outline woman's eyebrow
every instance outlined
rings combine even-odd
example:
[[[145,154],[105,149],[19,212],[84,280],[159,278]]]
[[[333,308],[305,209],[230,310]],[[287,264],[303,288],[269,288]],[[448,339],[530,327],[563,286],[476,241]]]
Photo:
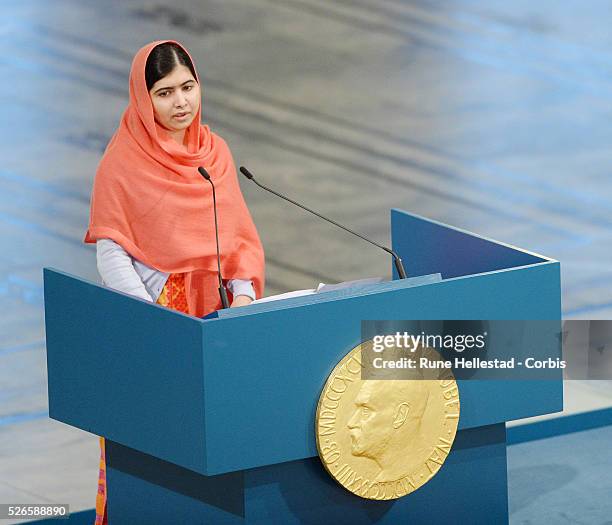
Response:
[[[161,91],[170,90],[174,89],[174,86],[169,86],[167,87],[162,87],[156,90],[155,93],[157,93]],[[191,79],[184,82],[178,86],[176,87],[181,87],[191,82],[195,82],[195,80],[193,79]]]

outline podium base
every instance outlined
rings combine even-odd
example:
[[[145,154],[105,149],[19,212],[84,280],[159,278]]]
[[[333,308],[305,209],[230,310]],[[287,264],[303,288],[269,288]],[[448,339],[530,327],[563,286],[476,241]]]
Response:
[[[335,482],[323,468],[317,457],[215,476],[205,476],[107,440],[108,518],[112,525],[148,523],[216,524],[312,524],[331,523],[339,525],[417,523],[439,524],[458,523],[484,524],[508,523],[506,446],[505,425],[502,423],[459,431],[453,449],[440,471],[431,481],[406,497],[391,501],[366,500],[353,495]]]

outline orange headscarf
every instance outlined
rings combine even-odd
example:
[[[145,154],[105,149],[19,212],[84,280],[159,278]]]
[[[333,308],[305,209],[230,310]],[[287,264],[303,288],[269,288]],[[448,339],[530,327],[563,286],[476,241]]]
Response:
[[[158,270],[169,273],[184,273],[189,310],[192,315],[203,316],[208,305],[214,304],[207,295],[218,291],[210,285],[210,275],[217,272],[212,193],[211,185],[198,173],[197,168],[202,165],[209,173],[216,189],[222,276],[226,279],[242,279],[253,280],[257,297],[261,297],[264,284],[264,254],[258,235],[241,193],[232,156],[226,142],[202,123],[200,109],[186,132],[187,147],[179,145],[154,119],[154,109],[146,86],[145,69],[147,58],[155,46],[165,42],[179,43],[171,40],[153,42],[140,49],[135,56],[130,71],[130,99],[118,128],[108,145],[97,169],[91,200],[90,219],[84,242],[92,243],[101,238],[110,238],[119,244],[133,257]]]

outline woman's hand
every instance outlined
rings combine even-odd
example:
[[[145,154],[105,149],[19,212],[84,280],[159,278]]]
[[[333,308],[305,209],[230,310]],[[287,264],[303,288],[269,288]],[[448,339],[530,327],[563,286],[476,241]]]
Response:
[[[252,300],[249,296],[243,295],[239,295],[235,297],[234,298],[230,307],[237,307],[244,306],[249,304],[253,301]]]

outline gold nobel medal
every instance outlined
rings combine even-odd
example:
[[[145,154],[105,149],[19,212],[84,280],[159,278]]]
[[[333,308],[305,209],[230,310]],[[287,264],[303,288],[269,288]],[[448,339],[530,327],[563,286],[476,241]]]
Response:
[[[384,379],[362,379],[362,349],[371,348],[372,341],[368,341],[352,349],[332,371],[322,391],[318,404],[315,424],[318,453],[325,468],[334,479],[349,491],[363,498],[381,500],[397,499],[414,491],[426,483],[439,471],[450,452],[457,430],[460,408],[458,387],[450,369],[438,369],[425,374],[418,369],[402,375],[390,375]],[[426,357],[432,362],[441,359],[436,350],[420,348],[412,355]]]

